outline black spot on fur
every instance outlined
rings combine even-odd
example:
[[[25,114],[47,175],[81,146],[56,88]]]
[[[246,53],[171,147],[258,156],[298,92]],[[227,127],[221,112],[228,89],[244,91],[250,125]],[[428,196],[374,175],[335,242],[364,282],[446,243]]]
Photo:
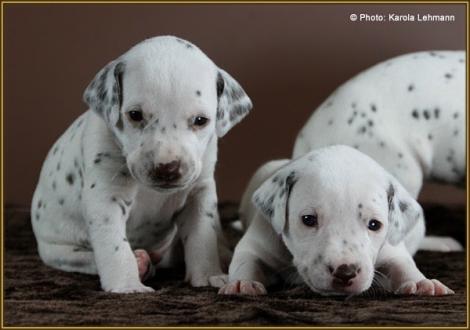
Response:
[[[161,133],[164,134],[166,132],[166,128],[164,125],[161,129]]]
[[[75,175],[72,173],[68,173],[66,176],[66,180],[69,185],[73,185],[75,179]]]
[[[380,141],[379,146],[383,148],[385,147],[385,143],[382,141]]]
[[[453,115],[453,118],[456,119],[459,117],[459,113],[457,112],[456,111]]]
[[[101,162],[101,158],[100,157],[96,157],[98,158],[95,158],[94,162],[95,164],[99,164]]]
[[[426,120],[429,120],[430,119],[430,115],[428,110],[424,110],[423,113],[423,115]]]
[[[59,161],[56,166],[56,170],[59,171],[60,171],[61,167],[61,163]]]
[[[366,126],[363,126],[359,128],[358,131],[359,134],[363,134],[365,133],[367,129]]]
[[[91,189],[95,188],[96,184],[94,182],[92,185],[91,183],[90,189]]]
[[[375,104],[371,104],[371,110],[372,112],[376,112],[377,110],[377,108]]]
[[[440,114],[440,110],[439,108],[435,108],[434,111],[434,115],[436,119],[438,119]]]
[[[58,201],[59,204],[62,205],[63,205],[65,201],[64,198],[60,198]]]
[[[452,74],[448,73],[447,73],[443,76],[447,79],[450,79],[454,76]]]
[[[403,158],[403,154],[399,152],[398,155],[399,158]]]
[[[115,252],[119,250],[119,246],[115,246],[114,250]]]
[[[412,84],[411,83],[408,87],[408,91],[410,92],[414,90],[414,85]]]
[[[432,134],[428,134],[428,140],[432,140],[433,139],[433,135]]]
[[[201,91],[199,90],[197,90],[196,93],[197,96],[201,96]]]
[[[206,216],[210,218],[214,218],[215,217],[213,213],[209,212],[208,213],[207,211]]]
[[[456,128],[456,130],[454,130],[453,135],[456,136],[457,136],[459,132]]]
[[[392,183],[390,183],[388,188],[387,191],[387,198],[390,212],[391,211],[394,209],[394,205],[393,200],[395,193],[395,189]]]
[[[55,155],[56,154],[58,150],[58,146],[55,146],[53,150],[53,155]]]
[[[362,208],[363,207],[362,203],[359,203],[358,206],[358,208]]]
[[[217,96],[219,99],[224,90],[225,86],[225,82],[223,78],[221,73],[219,72],[217,76],[216,85]]]
[[[124,127],[122,117],[120,113],[119,116],[119,117],[116,123],[116,128],[121,131],[122,131]]]
[[[413,109],[412,114],[411,112],[412,116],[416,119],[419,119],[419,113],[417,109]]]
[[[371,120],[368,120],[368,126],[372,127],[374,124],[375,123]]]
[[[52,189],[55,191],[57,187],[57,185],[55,179],[52,183]]]
[[[354,101],[351,105],[352,108],[356,108],[356,104]]]
[[[407,208],[408,210],[409,205],[406,203],[402,201],[399,201],[399,207],[401,211],[402,212],[406,212]]]
[[[328,124],[330,127],[333,123],[333,121],[331,118],[328,122]]]

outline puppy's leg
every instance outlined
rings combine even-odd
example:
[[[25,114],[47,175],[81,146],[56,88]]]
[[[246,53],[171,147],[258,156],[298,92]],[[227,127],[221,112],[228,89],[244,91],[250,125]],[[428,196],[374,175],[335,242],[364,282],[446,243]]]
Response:
[[[135,256],[126,237],[126,224],[130,211],[130,207],[135,197],[136,191],[135,184],[131,181],[127,182],[124,178],[120,179],[115,178],[116,171],[110,171],[112,164],[100,164],[89,170],[83,190],[83,212],[92,248],[94,253],[95,261],[102,287],[105,291],[121,293],[142,292],[149,292],[154,290],[143,285],[140,280],[138,266]],[[94,185],[95,181],[100,184]]]
[[[264,283],[266,283],[266,279],[259,258],[254,253],[247,250],[242,246],[248,242],[243,242],[241,248],[236,251],[229,269],[229,283],[225,285],[219,290],[218,294],[231,295],[239,294],[246,295],[263,295],[267,293]]]
[[[189,281],[191,285],[196,287],[207,286],[220,287],[226,283],[227,275],[223,274],[221,269],[218,248],[218,240],[217,233],[220,226],[217,209],[217,200],[215,190],[215,184],[212,179],[211,182],[204,186],[199,188],[197,194],[189,198],[186,205],[181,213],[177,218],[178,225],[181,233],[180,236],[182,240],[184,248],[184,254],[186,269],[186,281]]]
[[[219,290],[219,294],[236,294],[257,295],[266,294],[266,287],[274,282],[278,278],[265,272],[272,269],[272,274],[277,274],[276,270],[282,269],[291,264],[290,255],[282,242],[274,231],[271,225],[258,213],[254,217],[245,234],[235,248],[234,256],[229,268],[229,283]]]
[[[420,242],[419,249],[422,250],[437,251],[442,252],[446,252],[463,251],[463,247],[458,241],[453,238],[449,237],[431,236],[427,236]]]
[[[442,295],[453,294],[454,292],[436,279],[428,279],[420,272],[411,256],[407,250],[404,243],[402,242],[395,246],[386,243],[379,254],[377,262],[377,268],[381,270],[390,278],[392,289],[396,294],[415,295]]]
[[[69,272],[79,272],[89,274],[97,274],[97,271],[94,259],[93,251],[77,246],[61,244],[57,244],[41,241],[43,240],[38,240],[38,251],[41,258],[44,262],[47,265],[54,268]]]

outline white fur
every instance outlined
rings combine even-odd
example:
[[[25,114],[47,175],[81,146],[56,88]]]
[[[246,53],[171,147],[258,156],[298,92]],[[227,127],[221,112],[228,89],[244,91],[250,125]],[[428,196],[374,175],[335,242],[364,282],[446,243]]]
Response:
[[[417,197],[422,187],[423,180],[427,179],[460,185],[464,185],[466,176],[465,124],[466,120],[465,95],[465,51],[433,51],[406,54],[378,64],[362,72],[339,87],[312,115],[300,132],[296,140],[293,154],[294,158],[319,147],[336,144],[345,144],[356,148],[373,158],[400,181],[413,197]],[[462,246],[455,240],[446,238],[426,237],[421,244],[422,249],[443,251],[462,250]]]
[[[416,267],[412,255],[418,248],[417,244],[424,235],[424,221],[421,207],[396,179],[368,156],[348,146],[331,146],[317,149],[299,158],[292,160],[272,161],[262,166],[253,177],[243,197],[240,209],[240,217],[248,229],[237,246],[229,270],[229,283],[220,289],[220,294],[266,294],[265,287],[282,278],[292,283],[305,282],[313,291],[323,294],[358,294],[371,286],[376,269],[386,275],[391,289],[397,293],[410,294],[449,294],[453,292],[437,280],[428,280]],[[335,287],[333,271],[344,265],[356,265],[360,270],[349,286]],[[319,224],[311,228],[302,223],[302,216],[316,214]],[[377,231],[370,230],[367,225],[371,219],[379,220],[383,226]]]
[[[187,41],[168,36],[149,39],[140,43],[102,69],[85,91],[84,98],[91,108],[76,120],[53,146],[44,163],[32,203],[32,222],[40,256],[46,264],[59,269],[100,275],[103,290],[115,292],[143,292],[152,290],[140,282],[137,262],[132,249],[142,249],[159,254],[163,259],[158,266],[167,266],[178,261],[179,243],[183,242],[186,278],[193,286],[223,285],[224,278],[219,259],[218,242],[220,227],[217,210],[217,197],[213,174],[217,156],[217,140],[246,115],[251,108],[251,101],[235,80],[217,66],[198,48]],[[154,180],[150,174],[156,165],[180,160],[181,178],[171,186],[166,186]],[[138,109],[144,112],[144,121],[137,123],[130,120],[129,111]],[[195,127],[193,123],[194,116],[203,116],[210,119],[205,127]],[[217,82],[223,80],[224,88],[217,91]]]

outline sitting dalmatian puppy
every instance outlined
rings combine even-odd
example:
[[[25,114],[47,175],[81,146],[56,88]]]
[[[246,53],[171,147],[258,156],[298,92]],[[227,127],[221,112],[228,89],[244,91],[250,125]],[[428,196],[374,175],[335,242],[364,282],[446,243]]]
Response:
[[[412,257],[424,235],[424,222],[422,208],[398,181],[370,157],[348,146],[336,145],[317,149],[292,161],[284,160],[270,162],[261,167],[253,177],[243,197],[240,209],[240,217],[247,231],[237,245],[229,269],[229,282],[219,290],[219,294],[238,294],[257,295],[266,293],[266,287],[281,279],[293,283],[305,283],[315,292],[325,295],[356,295],[366,290],[372,285],[376,273],[383,276],[383,285],[399,294],[438,295],[453,294],[453,291],[435,279],[429,280],[418,270]]]
[[[47,265],[61,270],[99,275],[102,287],[105,291],[121,293],[154,291],[142,283],[142,279],[150,274],[152,262],[164,267],[181,260],[183,250],[186,269],[186,279],[193,286],[222,286],[225,280],[219,257],[220,222],[218,218],[216,188],[213,174],[217,156],[217,140],[248,113],[252,106],[251,101],[242,88],[228,73],[217,67],[197,46],[176,37],[164,36],[145,40],[105,66],[96,76],[84,92],[84,99],[90,109],[78,118],[58,140],[47,155],[32,202],[32,224],[40,257]]]
[[[376,65],[364,71],[341,86],[316,110],[300,132],[296,140],[293,157],[297,157],[317,148],[329,145],[340,144],[349,145],[369,155],[400,181],[414,198],[418,196],[425,178],[464,186],[466,178],[465,118],[466,114],[465,95],[465,51],[432,51],[406,54]],[[428,236],[422,242],[420,248],[424,249],[444,251],[461,250],[462,246],[456,241],[450,238],[441,238]]]

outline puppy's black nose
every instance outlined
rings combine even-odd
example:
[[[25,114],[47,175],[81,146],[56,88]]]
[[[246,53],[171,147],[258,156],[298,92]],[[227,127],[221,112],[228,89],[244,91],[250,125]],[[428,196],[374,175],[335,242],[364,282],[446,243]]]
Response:
[[[337,267],[333,273],[334,278],[333,280],[334,284],[344,286],[348,286],[352,284],[351,278],[352,279],[356,276],[358,272],[358,268],[356,265],[352,264],[348,265],[347,264],[343,264],[338,267]]]
[[[153,175],[153,178],[157,181],[168,183],[169,183],[173,182],[177,180],[181,177],[180,168],[180,162],[179,160],[175,160],[168,163],[160,163],[155,167]]]

